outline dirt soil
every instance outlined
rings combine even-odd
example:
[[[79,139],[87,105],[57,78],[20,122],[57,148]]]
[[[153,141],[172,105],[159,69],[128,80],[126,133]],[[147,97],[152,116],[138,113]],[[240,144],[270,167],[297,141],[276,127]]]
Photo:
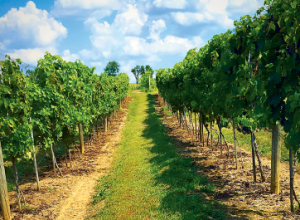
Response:
[[[110,117],[108,121],[108,132],[104,133],[102,127],[95,138],[90,144],[85,142],[85,153],[79,157],[78,151],[72,152],[72,169],[70,166],[69,158],[67,159],[68,167],[66,166],[64,158],[58,158],[58,163],[63,176],[59,175],[56,179],[50,165],[48,171],[40,174],[40,183],[41,189],[39,193],[36,189],[36,184],[34,181],[21,185],[20,189],[23,193],[23,206],[25,198],[26,204],[20,213],[17,208],[16,192],[9,192],[11,207],[11,212],[14,220],[21,219],[63,219],[82,220],[87,216],[90,203],[97,184],[97,179],[109,172],[116,146],[120,143],[121,137],[121,133],[125,125],[126,117],[128,113],[128,105],[133,98],[129,97],[122,103],[122,110],[117,112],[115,116]]]
[[[235,162],[234,149],[233,144],[229,143],[229,154],[228,154],[226,145],[223,143],[223,158],[220,157],[220,144],[216,148],[217,139],[213,140],[214,149],[213,151],[209,140],[209,146],[206,146],[207,134],[205,137],[205,147],[190,133],[180,127],[176,117],[167,115],[161,109],[164,105],[161,97],[155,96],[156,106],[156,111],[163,116],[161,120],[165,126],[168,134],[171,138],[171,142],[175,144],[179,154],[183,157],[191,158],[193,163],[196,167],[196,172],[206,176],[209,184],[214,184],[217,188],[214,193],[207,193],[207,199],[211,200],[214,199],[226,206],[226,211],[228,215],[225,219],[300,219],[300,212],[295,214],[290,212],[289,182],[289,165],[287,162],[281,163],[281,191],[278,195],[270,193],[270,188],[271,162],[270,158],[261,156],[264,172],[265,170],[266,182],[261,182],[260,172],[258,167],[258,163],[256,160],[257,170],[257,183],[253,181],[252,159],[251,152],[238,148],[238,163],[240,168],[236,171]],[[295,189],[299,199],[300,193],[300,181],[299,174],[295,174]]]

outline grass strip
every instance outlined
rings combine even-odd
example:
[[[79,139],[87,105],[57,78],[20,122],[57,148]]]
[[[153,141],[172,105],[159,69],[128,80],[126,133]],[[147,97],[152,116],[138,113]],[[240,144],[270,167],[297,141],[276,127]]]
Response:
[[[97,209],[97,214],[88,218],[90,219],[225,219],[224,207],[206,195],[213,192],[214,186],[207,184],[207,179],[200,175],[195,174],[195,168],[191,163],[191,159],[178,156],[175,146],[169,142],[169,138],[165,131],[165,128],[159,118],[162,117],[155,112],[154,102],[152,94],[140,93],[133,91],[133,100],[130,104],[127,118],[126,125],[123,131],[121,144],[115,152],[112,170],[108,175],[101,178],[94,197],[92,209]]]

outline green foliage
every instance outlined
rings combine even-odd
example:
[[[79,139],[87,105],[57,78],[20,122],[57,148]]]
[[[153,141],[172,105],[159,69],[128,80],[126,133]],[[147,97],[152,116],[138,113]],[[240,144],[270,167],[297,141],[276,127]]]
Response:
[[[142,75],[140,82],[140,90],[145,91],[149,91],[149,76],[150,78],[150,91],[152,91],[156,89],[157,89],[155,80],[152,78],[152,74],[151,71],[147,71],[146,73]]]
[[[33,143],[30,137],[30,132],[32,128],[32,125],[29,119],[32,108],[30,104],[28,85],[26,81],[25,77],[21,71],[19,66],[22,62],[18,59],[15,61],[11,59],[7,54],[6,59],[1,67],[2,73],[0,76],[0,92],[1,96],[0,101],[0,140],[2,144],[3,151],[6,156],[21,157],[23,156],[26,157],[26,153],[31,152]]]
[[[216,120],[219,116],[224,119],[230,118],[236,124],[247,127],[253,132],[266,127],[271,128],[277,123],[281,124],[287,134],[285,146],[292,147],[296,150],[300,148],[300,128],[299,124],[300,118],[300,78],[298,73],[300,68],[299,47],[300,28],[299,27],[300,15],[298,11],[299,0],[275,1],[265,1],[265,8],[260,8],[254,17],[247,15],[234,22],[235,30],[214,36],[205,46],[199,49],[191,49],[182,62],[176,63],[172,69],[159,69],[156,76],[157,86],[161,94],[172,107],[173,111],[182,111],[183,107],[195,112],[203,113],[206,121]]]
[[[58,145],[61,143],[65,146],[70,147],[78,136],[78,127],[79,122],[83,125],[85,134],[91,132],[91,128],[99,119],[105,115],[110,114],[119,107],[120,101],[126,96],[129,89],[129,78],[125,73],[121,73],[117,76],[107,76],[107,74],[96,75],[93,68],[88,67],[78,60],[74,62],[66,62],[59,56],[46,53],[43,59],[38,60],[36,69],[26,76],[20,71],[21,60],[12,61],[8,55],[1,68],[2,72],[0,76],[0,90],[1,94],[0,105],[1,110],[0,115],[0,140],[2,143],[4,155],[23,158],[31,155],[33,145],[33,141],[30,135],[33,129],[34,139],[34,144],[40,146],[40,149],[47,149],[53,143]]]
[[[150,73],[152,78],[153,76],[154,71],[153,70],[150,66],[151,65],[147,65],[144,67],[143,65],[141,66],[138,65],[131,70],[131,71],[135,77],[136,79],[136,81],[137,85],[140,81],[139,82],[140,76],[142,76],[146,73]]]
[[[120,66],[118,62],[114,61],[110,61],[104,69],[105,72],[107,72],[108,76],[116,76],[119,72]]]

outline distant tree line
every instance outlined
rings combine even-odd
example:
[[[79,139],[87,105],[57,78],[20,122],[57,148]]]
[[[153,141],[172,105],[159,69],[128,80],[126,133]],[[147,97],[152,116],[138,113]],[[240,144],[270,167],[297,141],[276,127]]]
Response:
[[[150,75],[151,73],[151,78],[153,78],[153,74],[154,72],[152,68],[151,69],[150,65],[142,66],[144,65],[140,66],[138,65],[131,70],[131,71],[135,77],[136,78],[136,82],[138,85],[140,77],[141,76],[147,72],[149,71]]]

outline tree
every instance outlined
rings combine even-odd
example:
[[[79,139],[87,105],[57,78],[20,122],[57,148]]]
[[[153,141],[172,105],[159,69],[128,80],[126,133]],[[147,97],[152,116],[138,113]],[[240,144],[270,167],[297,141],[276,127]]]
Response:
[[[147,72],[150,72],[151,73],[151,77],[153,77],[154,70],[153,72],[153,69],[149,66],[151,65],[142,66],[144,65],[140,66],[138,65],[131,70],[131,71],[135,77],[136,78],[136,82],[138,85],[139,81],[139,77],[143,75]]]
[[[153,72],[153,69],[149,66],[151,65],[146,65],[145,69],[147,73],[149,70],[151,73],[151,77],[153,77],[154,70]]]
[[[142,65],[140,68],[140,72],[141,76],[145,74],[145,67]]]
[[[142,75],[140,81],[140,89],[143,91],[149,91],[149,79],[150,81],[150,90],[153,90],[157,88],[156,86],[156,82],[155,81],[152,77],[151,75],[151,71],[146,71],[145,74]]]
[[[110,61],[106,66],[104,69],[104,71],[108,73],[108,76],[116,76],[119,72],[119,70],[120,66],[118,62],[114,61]]]
[[[138,85],[139,81],[139,78],[141,74],[141,67],[138,65],[131,70],[131,71],[135,77],[136,78],[136,82]]]

